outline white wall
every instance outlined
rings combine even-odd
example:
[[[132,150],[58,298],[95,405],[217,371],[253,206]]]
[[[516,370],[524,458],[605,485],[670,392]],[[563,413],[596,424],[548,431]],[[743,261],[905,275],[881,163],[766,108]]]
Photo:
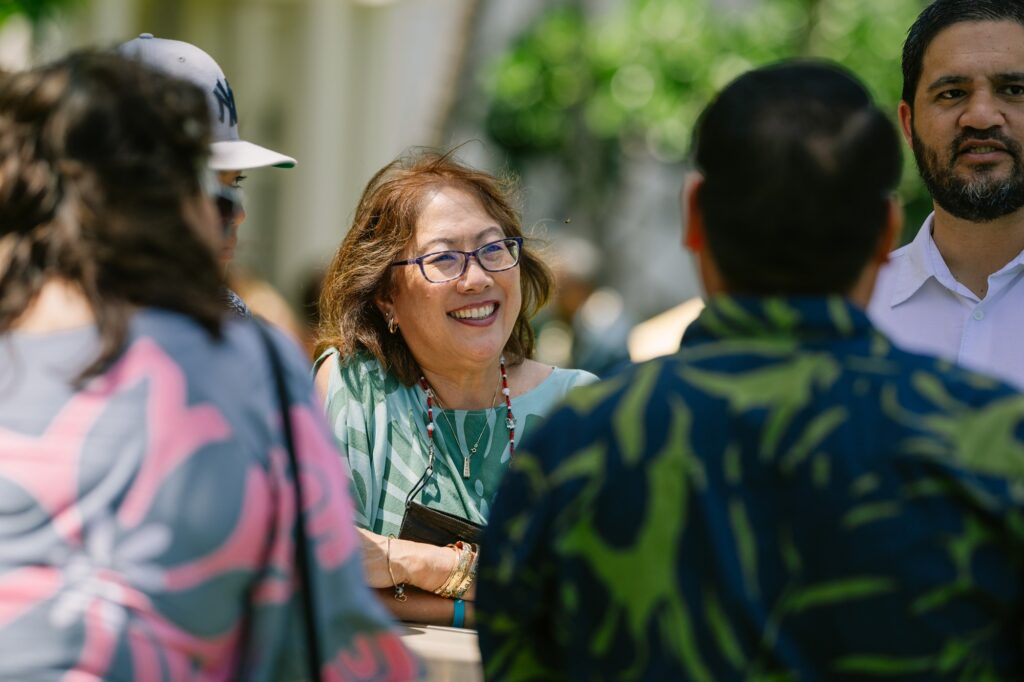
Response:
[[[0,30],[0,65],[16,68],[85,45],[109,46],[143,32],[192,42],[210,53],[221,65],[232,84],[238,104],[242,137],[296,157],[300,165],[292,170],[264,169],[251,172],[246,183],[248,219],[243,229],[238,262],[270,279],[293,300],[309,270],[326,264],[344,234],[363,187],[374,171],[409,147],[440,144],[439,130],[454,87],[466,15],[473,0],[85,0],[81,9],[36,33],[34,47],[29,47],[31,32],[13,25]]]

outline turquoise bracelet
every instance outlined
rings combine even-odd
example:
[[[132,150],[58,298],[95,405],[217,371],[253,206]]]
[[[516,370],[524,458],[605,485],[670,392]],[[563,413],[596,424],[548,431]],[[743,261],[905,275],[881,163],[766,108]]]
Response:
[[[454,627],[460,628],[464,627],[465,615],[465,602],[461,599],[454,599],[454,609],[452,625]]]

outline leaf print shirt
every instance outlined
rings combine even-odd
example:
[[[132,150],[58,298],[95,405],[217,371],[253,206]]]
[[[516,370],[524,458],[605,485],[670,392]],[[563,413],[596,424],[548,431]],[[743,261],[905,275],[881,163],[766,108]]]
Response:
[[[937,360],[900,351],[873,329],[864,313],[840,298],[748,299],[717,297],[685,333],[680,351],[579,391],[525,442],[496,499],[480,560],[477,613],[487,679],[808,680],[1004,680],[1024,677],[1024,399],[1002,384]]]

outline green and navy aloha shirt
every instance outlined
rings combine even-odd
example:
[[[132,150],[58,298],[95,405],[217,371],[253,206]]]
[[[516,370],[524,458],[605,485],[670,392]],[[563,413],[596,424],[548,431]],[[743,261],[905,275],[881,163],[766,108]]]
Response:
[[[480,640],[488,679],[810,680],[915,679],[1000,680],[1024,677],[1024,399],[1003,385],[940,361],[900,351],[872,327],[864,314],[841,298],[747,299],[715,298],[686,333],[677,355],[636,366],[610,380],[579,389],[526,441],[497,497],[482,546],[478,600]]]

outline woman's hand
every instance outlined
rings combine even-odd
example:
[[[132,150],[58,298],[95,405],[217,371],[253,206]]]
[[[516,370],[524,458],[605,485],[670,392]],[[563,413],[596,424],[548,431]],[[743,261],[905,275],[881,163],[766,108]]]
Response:
[[[390,539],[390,562],[388,555],[388,537],[358,528],[362,546],[364,574],[369,586],[375,588],[391,587],[395,584],[408,584],[429,592],[439,588],[446,580],[456,565],[457,553],[451,548],[397,539]]]

